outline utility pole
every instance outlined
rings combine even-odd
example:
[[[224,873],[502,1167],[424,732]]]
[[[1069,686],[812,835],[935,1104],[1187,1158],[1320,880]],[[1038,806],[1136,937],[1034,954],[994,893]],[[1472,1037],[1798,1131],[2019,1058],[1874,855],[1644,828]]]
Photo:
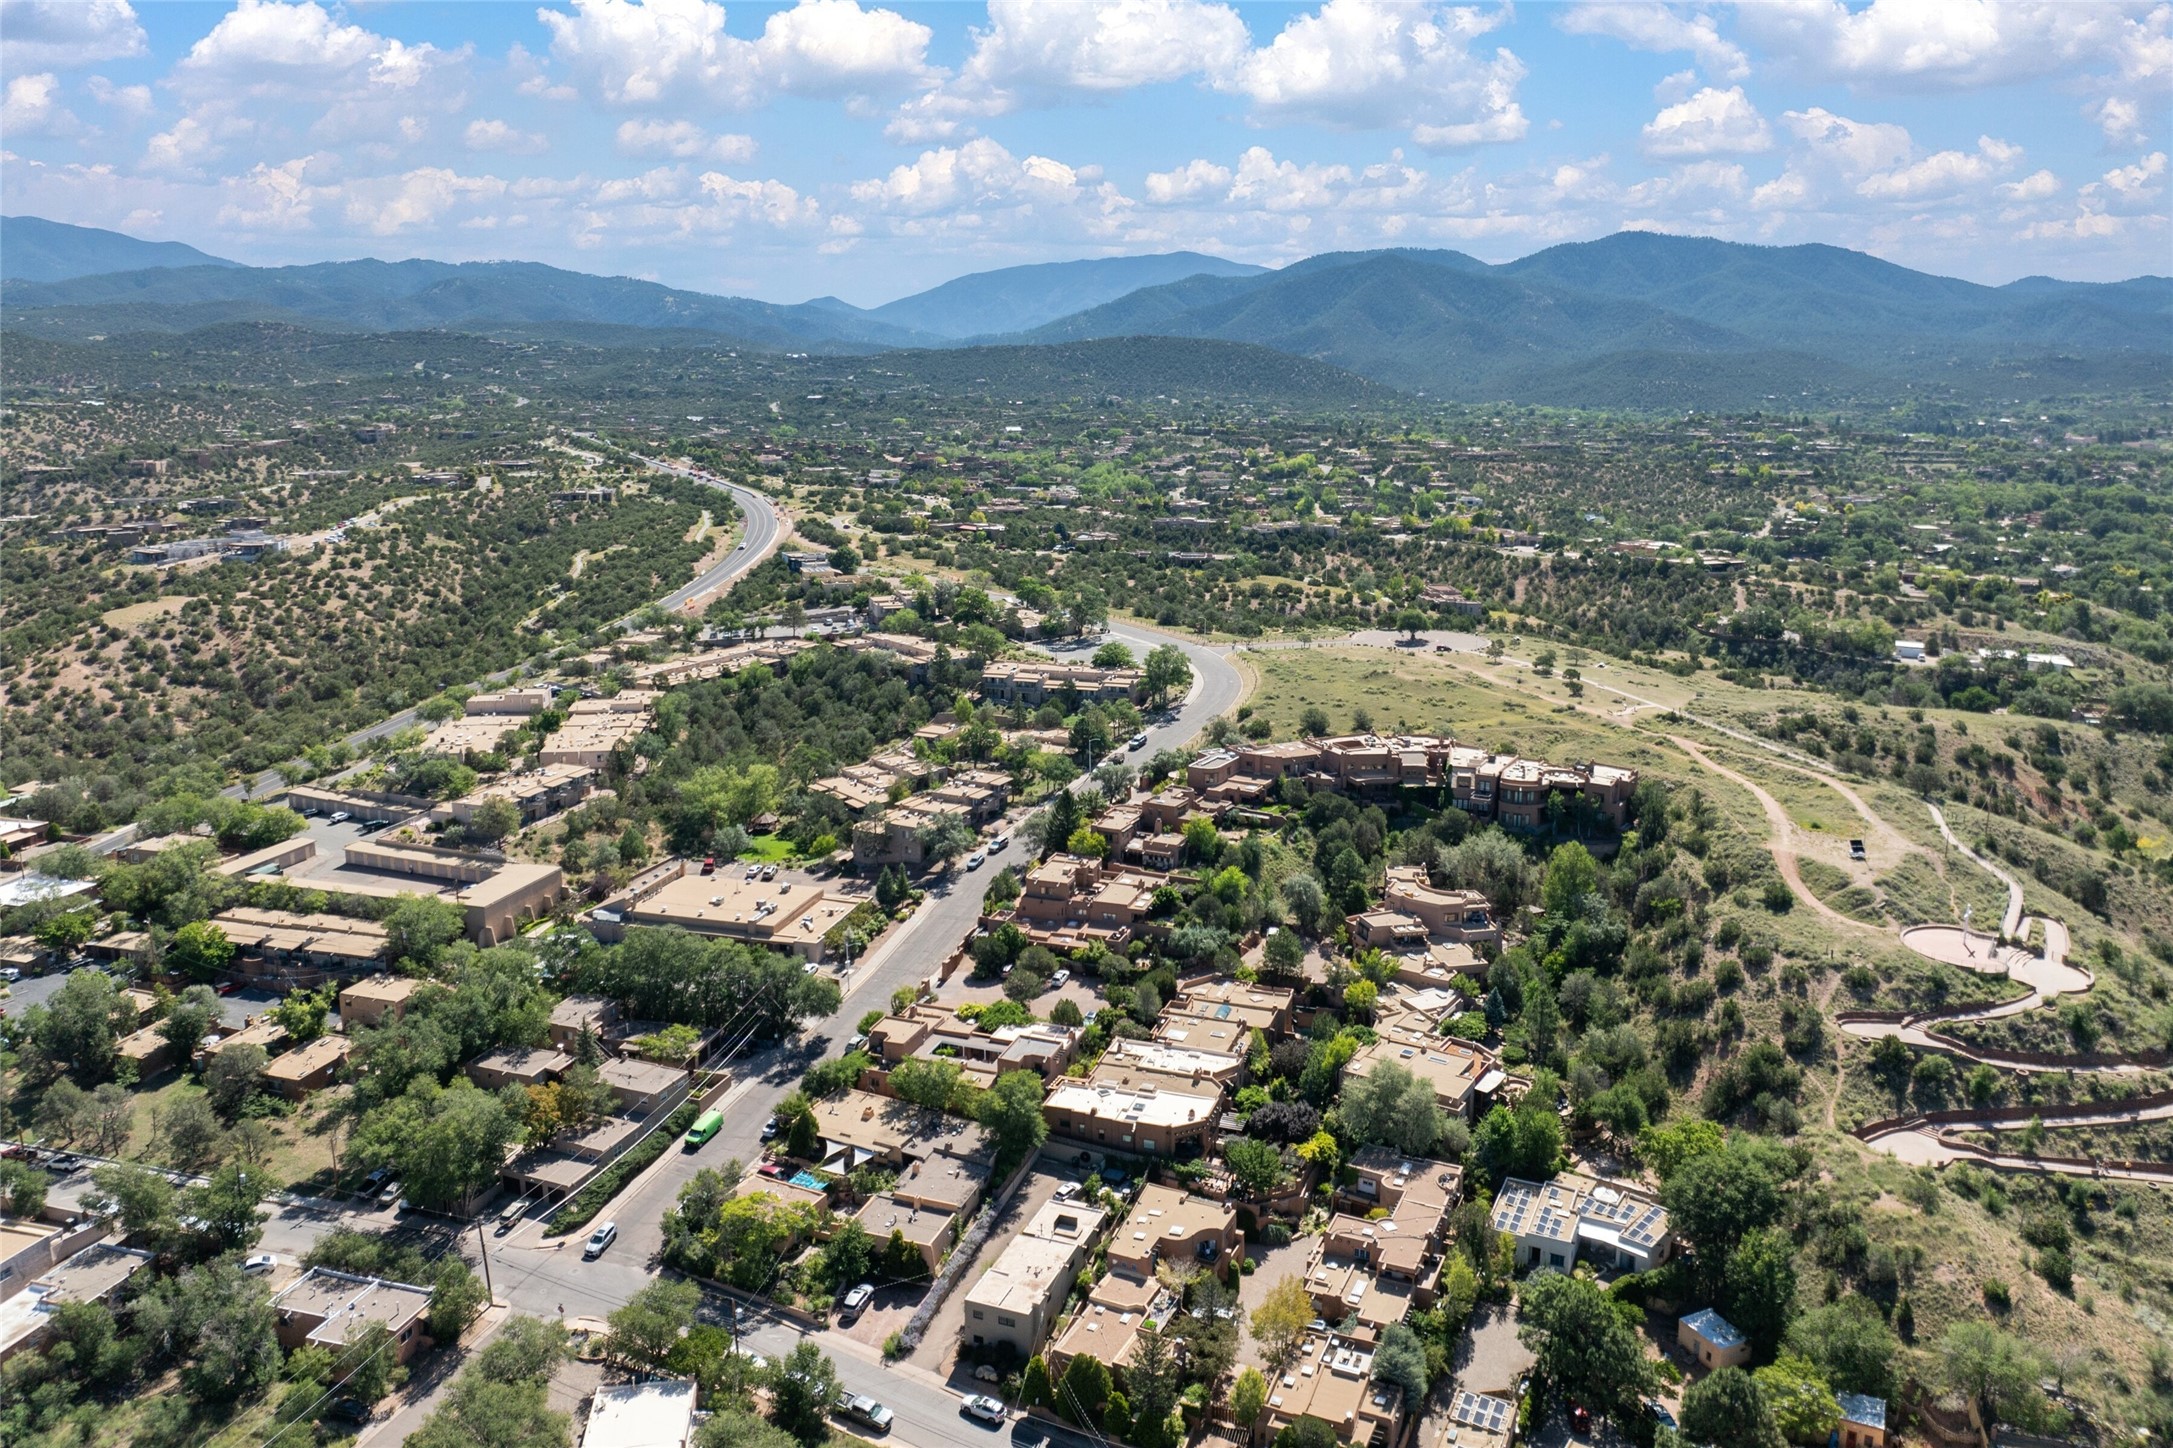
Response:
[[[478,1234],[479,1250],[485,1275],[487,1300],[495,1302],[494,1288],[492,1284],[488,1252],[488,1240],[482,1222],[479,1218],[474,1224]]]

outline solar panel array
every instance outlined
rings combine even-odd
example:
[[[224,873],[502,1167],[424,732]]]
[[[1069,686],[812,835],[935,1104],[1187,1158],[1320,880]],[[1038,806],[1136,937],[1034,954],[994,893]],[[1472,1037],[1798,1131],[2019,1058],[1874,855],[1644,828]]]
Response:
[[[1512,1181],[1505,1184],[1496,1201],[1493,1226],[1498,1230],[1524,1236],[1525,1221],[1532,1208],[1537,1204],[1537,1193],[1528,1185]]]
[[[1465,1390],[1459,1390],[1452,1405],[1451,1420],[1495,1433],[1504,1432],[1513,1406],[1506,1400]]]
[[[1621,1233],[1622,1241],[1638,1247],[1648,1247],[1654,1244],[1666,1223],[1665,1209],[1657,1205],[1650,1205]]]

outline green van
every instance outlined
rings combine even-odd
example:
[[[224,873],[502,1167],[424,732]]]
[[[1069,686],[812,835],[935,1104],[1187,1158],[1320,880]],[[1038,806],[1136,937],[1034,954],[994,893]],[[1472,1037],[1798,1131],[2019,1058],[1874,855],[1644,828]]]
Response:
[[[712,1139],[721,1129],[724,1123],[724,1116],[720,1111],[710,1110],[700,1116],[684,1138],[686,1150],[698,1149]]]

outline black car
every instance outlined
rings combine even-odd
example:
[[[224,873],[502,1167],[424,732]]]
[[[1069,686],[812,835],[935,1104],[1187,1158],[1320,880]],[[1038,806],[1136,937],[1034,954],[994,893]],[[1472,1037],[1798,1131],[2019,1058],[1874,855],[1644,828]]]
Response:
[[[358,1398],[351,1396],[345,1396],[333,1401],[327,1409],[325,1416],[337,1420],[359,1423],[368,1421],[371,1416],[371,1406]]]

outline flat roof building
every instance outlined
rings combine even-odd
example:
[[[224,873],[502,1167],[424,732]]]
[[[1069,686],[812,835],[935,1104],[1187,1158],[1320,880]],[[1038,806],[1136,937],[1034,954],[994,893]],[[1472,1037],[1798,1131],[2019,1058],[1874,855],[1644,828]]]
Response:
[[[669,1379],[653,1379],[641,1383],[599,1387],[590,1401],[589,1417],[582,1438],[582,1448],[685,1448],[692,1441],[697,1390],[693,1382]]]
[[[597,913],[614,917],[605,929],[675,926],[697,935],[738,940],[819,961],[827,956],[825,937],[851,913],[857,903],[830,895],[816,886],[788,881],[751,880],[723,872],[707,875],[687,871],[682,861],[678,875],[656,880],[648,890],[616,897]]]
[[[1052,1134],[1124,1152],[1181,1158],[1201,1152],[1221,1112],[1222,1098],[1219,1088],[1211,1092],[1167,1092],[1150,1085],[1130,1089],[1069,1078],[1058,1082],[1044,1099],[1044,1113]]]
[[[1076,1277],[1091,1256],[1093,1243],[1107,1216],[1101,1210],[1076,1203],[1048,1203],[1041,1208],[965,1295],[963,1333],[968,1344],[979,1347],[1008,1345],[1024,1360],[1038,1351],[1056,1317],[1060,1314]]]
[[[1567,1271],[1583,1252],[1602,1266],[1643,1272],[1665,1261],[1675,1244],[1668,1213],[1651,1194],[1628,1184],[1602,1181],[1582,1172],[1562,1172],[1545,1184],[1512,1178],[1505,1181],[1494,1202],[1491,1217],[1492,1228],[1515,1238],[1518,1264]]]
[[[394,1339],[396,1360],[404,1364],[427,1339],[421,1322],[430,1307],[431,1288],[314,1267],[272,1298],[277,1335],[283,1349],[291,1353],[305,1346],[320,1346],[337,1355],[372,1323],[382,1323]]]
[[[378,975],[344,986],[338,997],[338,1009],[343,1028],[347,1030],[378,1025],[388,1018],[396,1020],[403,1016],[411,999],[423,983],[414,979]]]
[[[262,1073],[267,1084],[286,1099],[296,1101],[333,1084],[350,1048],[350,1042],[342,1035],[327,1034],[274,1058]]]
[[[1209,1270],[1222,1277],[1243,1252],[1235,1209],[1225,1203],[1197,1197],[1170,1187],[1151,1183],[1144,1185],[1128,1216],[1111,1237],[1107,1253],[1108,1268],[1141,1280],[1153,1279],[1158,1262],[1169,1262],[1183,1271]]]

